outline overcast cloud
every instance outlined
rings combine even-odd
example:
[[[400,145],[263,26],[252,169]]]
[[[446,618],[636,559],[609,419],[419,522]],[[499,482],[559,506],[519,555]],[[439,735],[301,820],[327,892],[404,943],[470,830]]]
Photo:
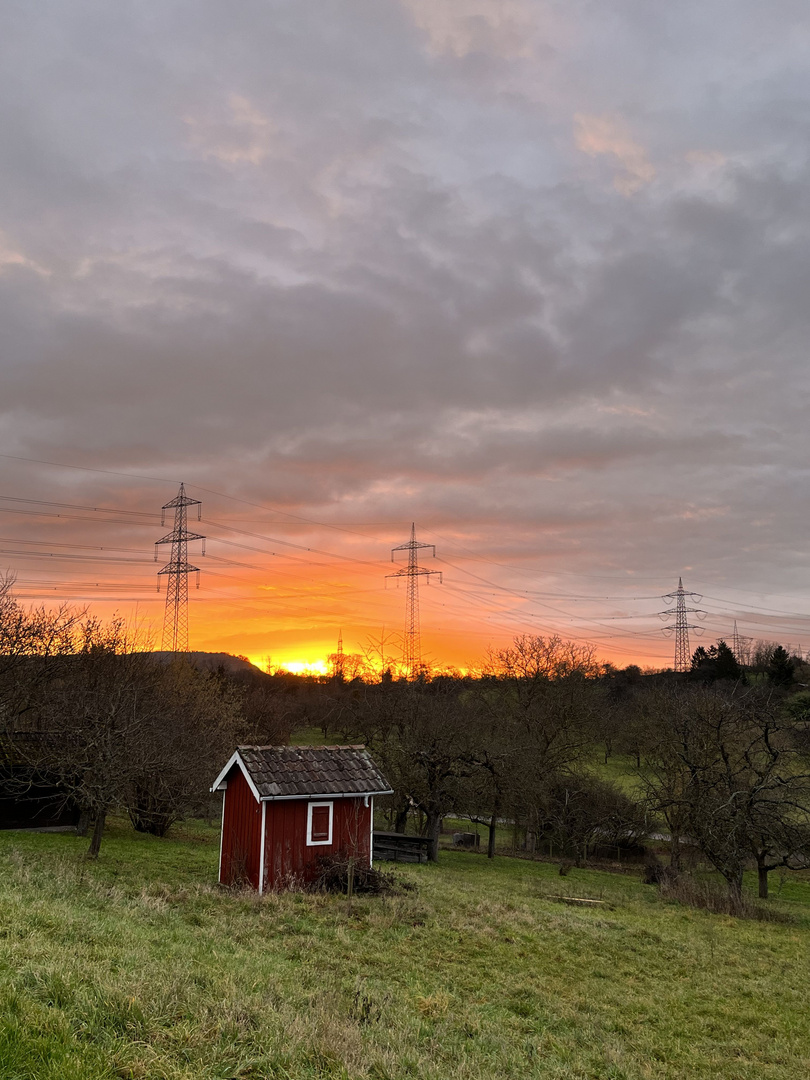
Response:
[[[622,603],[623,596],[661,593],[683,582],[726,603],[705,601],[711,635],[739,632],[810,644],[810,580],[806,514],[810,235],[810,12],[799,0],[687,0],[674,6],[639,0],[334,0],[10,2],[0,40],[0,325],[3,329],[0,452],[10,455],[183,481],[365,534],[307,532],[304,543],[365,560],[383,558],[413,520],[456,566],[444,567],[449,585],[473,586],[468,570],[513,593],[477,593],[446,616],[446,629],[495,618],[497,602],[513,607],[491,632],[553,627],[615,647],[616,618],[663,605]],[[147,508],[172,498],[173,487],[42,468],[0,458],[0,482],[10,496]],[[559,601],[553,610],[515,599],[522,589],[612,597],[606,607]],[[641,659],[654,660],[656,624],[630,620]],[[314,625],[290,616],[283,631],[305,637]],[[14,518],[17,537],[53,536]],[[318,623],[325,640],[350,606]],[[43,572],[5,556],[26,581]],[[357,621],[369,628],[385,618],[382,608]],[[250,616],[276,626],[273,607]],[[150,545],[148,529],[129,543]]]

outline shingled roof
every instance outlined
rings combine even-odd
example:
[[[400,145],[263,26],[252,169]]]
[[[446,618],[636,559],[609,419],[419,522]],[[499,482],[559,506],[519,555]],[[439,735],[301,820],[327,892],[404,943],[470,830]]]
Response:
[[[266,799],[331,795],[363,795],[391,793],[390,785],[374,763],[368,751],[361,745],[343,746],[298,747],[292,746],[240,746],[237,752],[260,798]]]

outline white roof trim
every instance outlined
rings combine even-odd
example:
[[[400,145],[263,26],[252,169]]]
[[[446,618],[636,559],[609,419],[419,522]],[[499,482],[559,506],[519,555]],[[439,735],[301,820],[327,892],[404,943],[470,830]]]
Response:
[[[238,749],[231,757],[212,785],[210,791],[216,791],[220,784],[231,769],[234,764],[238,764],[254,796],[259,803],[263,801],[240,755]]]
[[[388,795],[393,794],[393,789],[387,789],[383,790],[354,792],[335,793],[323,792],[316,794],[300,794],[281,796],[266,796],[260,797],[260,801],[309,800],[328,800],[344,798],[360,798],[377,795]]]

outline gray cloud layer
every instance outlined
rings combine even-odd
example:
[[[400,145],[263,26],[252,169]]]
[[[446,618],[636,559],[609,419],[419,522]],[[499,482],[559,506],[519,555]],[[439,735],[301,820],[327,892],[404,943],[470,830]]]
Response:
[[[629,0],[608,5],[520,0],[373,0],[217,3],[212,0],[11,4],[1,46],[0,324],[3,328],[0,446],[6,453],[184,478],[324,520],[412,520],[466,537],[484,553],[586,575],[627,573],[669,587],[686,566],[704,582],[810,600],[802,500],[806,475],[810,83],[806,69],[810,16],[801,2],[688,2],[667,8]]]

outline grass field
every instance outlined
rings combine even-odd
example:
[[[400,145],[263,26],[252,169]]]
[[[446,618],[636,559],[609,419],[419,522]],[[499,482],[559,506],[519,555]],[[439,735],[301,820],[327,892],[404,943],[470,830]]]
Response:
[[[69,835],[0,833],[0,1076],[5,1080],[315,1078],[484,1080],[490,1078],[715,1078],[795,1080],[810,1074],[810,1038],[807,1021],[807,976],[810,957],[810,883],[789,877],[772,905],[785,922],[742,921],[668,904],[633,877],[575,869],[562,879],[551,865],[444,851],[438,866],[409,866],[399,871],[418,891],[388,898],[340,898],[289,894],[262,898],[220,891],[215,884],[218,832],[192,823],[167,840],[143,837],[114,822],[96,865],[82,860],[86,842]],[[607,900],[600,909],[568,907],[554,898],[563,893]]]

